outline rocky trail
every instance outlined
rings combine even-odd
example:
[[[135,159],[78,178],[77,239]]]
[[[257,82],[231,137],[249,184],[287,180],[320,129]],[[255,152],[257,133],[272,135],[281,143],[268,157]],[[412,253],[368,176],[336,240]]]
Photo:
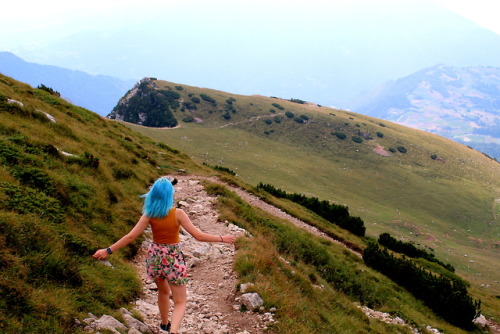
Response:
[[[275,309],[267,310],[262,307],[256,312],[242,310],[259,308],[252,294],[246,294],[243,288],[238,288],[238,280],[233,269],[235,251],[233,245],[218,243],[207,243],[199,242],[184,232],[181,236],[181,248],[185,256],[188,267],[188,301],[187,308],[180,332],[186,334],[223,333],[246,334],[273,333],[269,326],[275,321],[273,317]],[[147,237],[133,262],[142,280],[142,295],[135,303],[132,310],[139,314],[142,322],[133,317],[130,312],[124,309],[120,310],[126,325],[113,318],[104,314],[100,319],[89,313],[89,318],[75,322],[83,324],[88,331],[97,333],[104,328],[114,333],[126,333],[130,334],[151,333],[160,333],[159,327],[160,319],[157,303],[156,285],[147,279],[144,263],[151,233],[147,230]],[[186,176],[177,176],[175,200],[179,207],[185,211],[196,226],[206,233],[218,235],[231,234],[237,236],[247,233],[246,231],[232,224],[219,221],[215,203],[217,198],[207,194],[201,182],[202,177]],[[316,228],[305,223],[241,189],[224,183],[225,186],[253,206],[258,207],[278,217],[289,221],[298,227],[306,230],[311,233],[341,245],[358,256],[362,254],[331,238]],[[359,305],[368,318],[376,318],[385,322],[408,326],[403,320],[385,313],[375,311]],[[223,183],[218,178],[207,178],[212,182]],[[441,333],[435,329],[428,327],[427,330],[432,333]],[[412,328],[413,333],[420,332]]]

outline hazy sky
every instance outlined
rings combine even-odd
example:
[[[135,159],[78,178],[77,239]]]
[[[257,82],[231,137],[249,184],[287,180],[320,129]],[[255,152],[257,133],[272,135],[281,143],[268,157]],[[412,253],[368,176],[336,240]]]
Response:
[[[55,39],[83,30],[102,29],[115,29],[154,17],[160,13],[175,10],[177,6],[192,2],[194,6],[198,0],[119,0],[89,0],[71,1],[49,0],[24,1],[9,1],[2,5],[2,20],[0,20],[0,51],[10,51],[26,43],[35,43],[39,41]],[[429,0],[452,10],[457,13],[500,35],[500,0]],[[261,7],[264,12],[268,6],[303,6],[314,9],[315,4],[321,3],[323,8],[326,2],[333,10],[338,6],[351,6],[360,5],[364,2],[380,3],[403,2],[408,0],[292,0],[226,0],[226,2],[234,4],[238,2],[257,7]],[[214,12],[221,13],[224,9],[224,1],[214,1]]]

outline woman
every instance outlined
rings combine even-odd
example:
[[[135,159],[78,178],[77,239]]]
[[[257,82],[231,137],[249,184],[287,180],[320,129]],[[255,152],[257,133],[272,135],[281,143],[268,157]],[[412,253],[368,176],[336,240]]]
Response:
[[[103,260],[109,255],[133,241],[151,224],[153,235],[153,241],[149,247],[146,263],[148,277],[155,282],[158,288],[158,302],[161,318],[160,330],[172,333],[177,333],[179,329],[185,312],[187,299],[186,287],[187,279],[186,266],[183,255],[179,247],[179,234],[181,226],[198,241],[234,243],[234,237],[230,235],[217,236],[204,233],[194,226],[185,212],[180,209],[173,208],[173,197],[175,191],[171,182],[165,177],[160,177],[153,185],[148,193],[144,195],[145,199],[143,207],[143,214],[135,226],[130,232],[108,248],[97,250],[93,257],[99,260]],[[171,323],[168,320],[170,291],[172,292],[174,307]]]

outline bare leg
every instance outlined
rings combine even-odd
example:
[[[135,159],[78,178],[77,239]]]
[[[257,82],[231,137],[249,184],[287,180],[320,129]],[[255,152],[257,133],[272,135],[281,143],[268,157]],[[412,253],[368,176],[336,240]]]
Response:
[[[170,289],[169,285],[167,281],[163,279],[157,279],[156,284],[158,288],[158,304],[160,312],[162,324],[168,324],[169,310]]]
[[[178,285],[171,284],[169,285],[173,295],[174,307],[171,324],[171,333],[178,333],[181,323],[185,313],[187,301],[187,295],[186,284]]]

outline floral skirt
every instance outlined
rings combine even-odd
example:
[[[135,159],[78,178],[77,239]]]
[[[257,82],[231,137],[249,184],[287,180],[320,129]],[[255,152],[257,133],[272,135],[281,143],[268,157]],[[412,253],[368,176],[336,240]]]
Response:
[[[188,280],[187,277],[186,265],[184,256],[179,247],[178,244],[165,244],[151,243],[148,249],[146,261],[146,267],[148,278],[152,280],[161,279],[166,279],[169,283],[179,285],[186,284]]]

